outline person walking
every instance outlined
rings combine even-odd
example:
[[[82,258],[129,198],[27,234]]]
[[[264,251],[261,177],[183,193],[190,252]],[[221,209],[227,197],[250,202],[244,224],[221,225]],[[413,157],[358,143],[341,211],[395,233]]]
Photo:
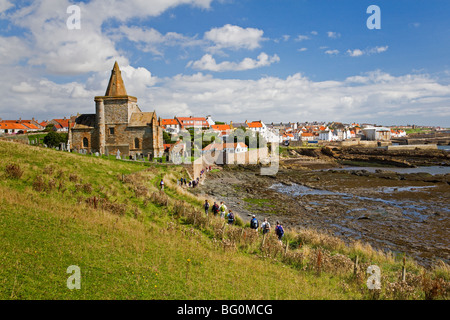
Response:
[[[225,218],[225,216],[227,208],[223,201],[222,201],[219,208],[221,218]]]
[[[228,224],[232,225],[234,223],[235,219],[234,213],[233,213],[231,209],[230,209],[227,216],[228,222]]]
[[[262,223],[261,227],[263,234],[263,235],[267,234],[270,230],[271,227],[269,221],[268,223],[267,218],[264,218],[264,222]]]
[[[284,234],[284,230],[282,226],[278,220],[276,223],[277,224],[275,228],[275,232],[277,236],[279,241],[281,242],[282,240],[282,238]]]
[[[206,198],[204,205],[205,214],[208,215],[209,207],[210,205],[207,199]]]
[[[256,231],[258,230],[259,224],[258,220],[257,220],[255,215],[252,215],[252,218],[250,222],[250,228],[255,230]]]
[[[215,217],[216,216],[217,216],[219,212],[219,206],[215,201],[212,207],[212,211]]]
[[[160,184],[160,190],[163,191],[164,189],[164,183],[163,179],[161,179]]]

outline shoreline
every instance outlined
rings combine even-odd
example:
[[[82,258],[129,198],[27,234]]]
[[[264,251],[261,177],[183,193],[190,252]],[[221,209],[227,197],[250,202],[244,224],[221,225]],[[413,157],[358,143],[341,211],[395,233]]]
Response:
[[[450,244],[448,238],[449,212],[447,208],[450,201],[450,175],[436,175],[417,173],[403,174],[377,168],[376,173],[365,170],[340,170],[332,164],[331,168],[314,170],[281,160],[280,169],[276,176],[259,176],[258,166],[240,166],[223,168],[220,172],[210,173],[205,181],[194,193],[200,196],[208,196],[224,202],[243,219],[245,223],[250,221],[250,216],[254,213],[261,222],[266,217],[272,225],[279,219],[286,228],[294,229],[309,228],[333,235],[347,242],[357,240],[369,243],[376,249],[386,250],[396,253],[404,253],[412,257],[422,266],[431,266],[438,258],[448,263],[450,259]],[[271,186],[278,184],[316,191],[291,195],[288,191],[283,193]]]

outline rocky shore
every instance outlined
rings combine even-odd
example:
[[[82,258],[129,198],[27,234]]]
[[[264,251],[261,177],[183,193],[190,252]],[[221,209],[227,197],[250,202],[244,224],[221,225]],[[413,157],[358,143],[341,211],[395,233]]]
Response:
[[[371,172],[367,170],[337,170],[338,163],[330,159],[336,157],[328,152],[337,153],[337,150],[309,150],[309,158],[321,160],[308,162],[301,153],[298,157],[285,158],[280,161],[280,169],[275,176],[261,176],[259,166],[230,166],[209,174],[206,180],[194,192],[200,195],[207,195],[224,202],[248,222],[251,214],[256,214],[259,219],[268,218],[272,224],[278,219],[288,228],[312,228],[338,236],[346,241],[357,240],[368,242],[376,248],[409,255],[425,266],[431,266],[438,258],[448,263],[450,259],[449,217],[450,213],[450,174],[442,175],[433,175],[425,173],[417,173],[403,174],[381,168]],[[448,161],[447,157],[438,155],[439,161]],[[408,159],[421,159],[421,154]],[[434,162],[434,157],[425,161]],[[339,154],[349,154],[345,151]]]

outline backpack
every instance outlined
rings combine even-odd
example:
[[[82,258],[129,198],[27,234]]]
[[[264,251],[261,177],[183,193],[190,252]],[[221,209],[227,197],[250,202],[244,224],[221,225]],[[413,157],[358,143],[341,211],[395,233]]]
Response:
[[[267,221],[265,224],[264,222],[263,231],[264,233],[268,232],[270,228],[270,225]]]
[[[231,211],[228,216],[228,220],[231,221],[235,220],[234,219],[234,215]]]
[[[204,204],[205,209],[209,209],[209,203],[205,203],[205,206]]]
[[[251,228],[256,229],[258,228],[258,220],[255,218],[254,217],[251,221]]]
[[[280,225],[278,226],[277,226],[276,230],[276,234],[280,236],[282,236],[284,233],[283,227]]]

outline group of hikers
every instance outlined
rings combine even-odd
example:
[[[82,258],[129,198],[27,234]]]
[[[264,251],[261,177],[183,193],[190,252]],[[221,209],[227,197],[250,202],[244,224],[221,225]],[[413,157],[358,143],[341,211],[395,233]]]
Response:
[[[190,187],[194,188],[197,187],[200,181],[200,180],[207,171],[208,173],[211,169],[211,166],[207,166],[207,167],[201,170],[200,173],[200,177],[198,177],[188,182],[186,178],[180,178],[180,181],[179,179],[178,183],[180,186]]]
[[[224,219],[231,225],[235,223],[236,219],[234,212],[230,208],[229,210],[222,200],[219,205],[216,201],[211,207],[211,211],[214,216],[219,216]],[[250,222],[250,228],[256,231],[261,230],[264,235],[270,232],[271,226],[266,217],[260,227],[259,222],[253,214]],[[180,178],[179,183],[182,186],[196,187],[198,185],[200,178],[198,177],[188,183],[185,178]],[[275,232],[280,242],[284,235],[284,231],[283,227],[279,221],[276,221]],[[210,204],[208,200],[205,200],[203,207],[206,215],[208,215],[210,207]],[[202,177],[205,172],[209,172],[211,170],[211,166],[201,170],[200,177]],[[160,182],[160,188],[162,192],[164,189],[164,183],[162,178]]]
[[[227,208],[223,201],[221,201],[219,206],[216,201],[212,206],[211,211],[214,216],[219,216],[219,214],[221,218],[228,220],[228,224],[234,224],[236,219],[234,213],[231,209],[227,209]],[[257,220],[255,215],[252,215],[252,218],[250,222],[250,228],[256,231],[261,230],[264,235],[270,232],[271,226],[266,217],[260,227],[259,225],[259,221]],[[284,235],[284,231],[283,227],[279,221],[276,221],[275,232],[277,236],[279,241],[281,241]],[[206,216],[209,212],[210,204],[208,200],[206,200],[203,206]]]

